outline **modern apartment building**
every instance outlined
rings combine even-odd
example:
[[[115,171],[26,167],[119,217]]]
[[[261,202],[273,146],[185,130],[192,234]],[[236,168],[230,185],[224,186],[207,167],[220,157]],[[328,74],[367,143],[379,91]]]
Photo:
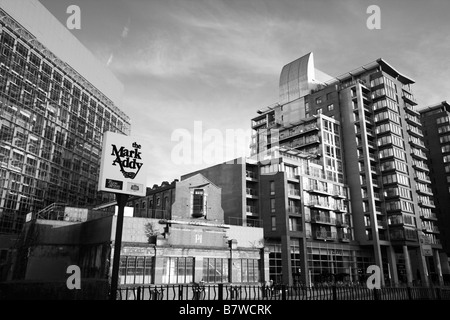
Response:
[[[421,115],[420,119],[423,125],[423,131],[425,138],[425,144],[427,148],[427,154],[432,184],[432,190],[435,197],[436,210],[433,214],[433,224],[424,224],[422,229],[435,230],[439,230],[439,237],[444,250],[449,257],[450,255],[450,174],[450,104],[446,101],[422,108],[419,111]]]
[[[22,1],[0,0],[0,230],[0,234],[13,234],[21,231],[27,213],[37,212],[54,203],[62,203],[70,206],[81,207],[93,206],[106,200],[109,195],[96,192],[103,132],[108,130],[125,134],[130,133],[130,118],[118,107],[123,86],[106,67],[96,61],[93,55],[53,16],[37,1]],[[13,243],[1,242],[6,249]]]
[[[383,283],[387,278],[394,282],[407,282],[420,281],[426,285],[432,273],[442,282],[441,252],[442,248],[438,238],[439,230],[435,222],[436,211],[427,162],[426,149],[423,139],[422,127],[411,88],[414,81],[400,73],[382,58],[337,77],[331,77],[314,68],[313,54],[309,53],[283,67],[280,77],[280,93],[279,102],[259,111],[259,115],[252,120],[252,127],[256,130],[252,146],[252,154],[258,157],[265,156],[274,145],[308,151],[318,156],[327,177],[334,177],[348,185],[354,238],[363,250],[372,254],[374,263],[381,267]],[[291,129],[303,122],[307,123],[312,116],[323,121],[322,114],[338,121],[332,124],[341,126],[339,145],[331,145],[327,142],[332,140],[332,136],[320,137],[309,134],[298,141],[297,136],[304,135],[304,129],[291,133]]]

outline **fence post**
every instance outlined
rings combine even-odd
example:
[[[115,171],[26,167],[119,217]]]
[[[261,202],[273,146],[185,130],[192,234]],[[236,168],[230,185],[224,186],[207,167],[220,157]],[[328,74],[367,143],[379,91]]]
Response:
[[[219,283],[218,286],[218,300],[221,301],[223,300],[223,283]]]
[[[138,301],[141,300],[141,288],[139,285],[137,288],[137,299]]]
[[[439,287],[434,288],[436,289],[436,298],[437,300],[441,300],[442,299],[441,296],[441,288]]]
[[[409,286],[407,286],[407,292],[409,301],[410,300],[412,300],[411,287]]]
[[[374,300],[379,300],[378,291],[378,289],[374,288],[373,287],[373,292]]]
[[[332,289],[333,296],[333,300],[337,300],[337,291],[336,284],[333,284]]]
[[[178,286],[178,298],[179,300],[183,300],[183,296],[184,286],[180,284]]]
[[[286,286],[284,283],[281,287],[282,293],[282,300],[286,300]]]

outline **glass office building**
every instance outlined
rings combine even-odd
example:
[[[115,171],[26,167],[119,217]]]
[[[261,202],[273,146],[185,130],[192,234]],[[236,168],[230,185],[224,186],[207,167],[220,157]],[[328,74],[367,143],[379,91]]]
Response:
[[[108,195],[97,193],[97,184],[103,131],[111,131],[130,134],[130,119],[105,92],[109,82],[113,91],[121,85],[105,67],[94,62],[93,56],[89,56],[82,44],[39,3],[28,1],[19,4],[1,0],[0,5],[0,226],[0,234],[13,234],[20,231],[28,213],[36,213],[51,205],[61,203],[71,206],[88,207],[103,202]],[[104,78],[103,83],[96,78],[95,73]],[[70,64],[76,60],[76,68]],[[66,55],[67,50],[74,52]],[[42,27],[48,28],[42,33]]]

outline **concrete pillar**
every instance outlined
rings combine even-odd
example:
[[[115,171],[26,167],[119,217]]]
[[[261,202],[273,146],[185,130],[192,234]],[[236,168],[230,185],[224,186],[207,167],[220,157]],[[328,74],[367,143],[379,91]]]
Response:
[[[396,257],[394,247],[390,246],[386,248],[387,252],[387,256],[389,265],[389,269],[390,275],[391,285],[396,286],[394,287],[398,286],[399,279],[398,278]]]
[[[440,259],[439,252],[437,249],[433,249],[433,257],[434,263],[438,277],[440,287],[441,286],[445,285],[444,284],[442,273],[442,269]]]
[[[420,245],[416,252],[417,252],[418,258],[419,270],[422,281],[422,285],[425,286],[429,286],[429,276],[426,258],[423,253],[422,246]]]
[[[300,240],[301,254],[302,258],[301,263],[302,272],[301,270],[301,281],[308,287],[312,286],[311,285],[311,280],[309,276],[308,256],[307,249],[307,242],[305,238],[301,238]]]
[[[358,275],[357,270],[358,270],[357,265],[356,253],[355,250],[352,250],[351,253],[351,260],[352,258],[351,265],[352,267],[350,271],[350,281],[355,282],[360,280],[356,278],[352,278],[355,273],[357,278]]]
[[[405,262],[405,266],[407,278],[407,284],[410,285],[412,284],[413,278],[412,273],[411,262],[409,254],[408,248],[405,244],[403,247],[403,251]]]
[[[154,284],[161,284],[162,282],[163,275],[164,271],[164,258],[165,260],[164,254],[161,249],[160,251],[155,252],[154,271],[155,272],[154,277]]]

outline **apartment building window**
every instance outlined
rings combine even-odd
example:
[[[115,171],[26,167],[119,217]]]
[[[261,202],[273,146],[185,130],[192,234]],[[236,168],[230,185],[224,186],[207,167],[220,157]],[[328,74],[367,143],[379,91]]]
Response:
[[[274,181],[270,181],[270,194],[273,195],[275,194],[275,183]]]
[[[271,229],[272,231],[276,231],[276,218],[277,217],[273,216],[271,218]]]
[[[322,114],[322,108],[318,108],[316,111],[316,113],[317,115]]]
[[[334,110],[334,105],[333,104],[329,104],[327,107],[327,110],[330,111]]]
[[[377,86],[384,83],[384,77],[382,76],[379,77],[374,79],[373,78],[370,82],[370,86],[372,87]]]
[[[447,116],[443,116],[445,117],[441,117],[436,119],[438,125],[439,124],[445,123],[449,122],[449,117]]]
[[[316,103],[317,104],[321,104],[322,102],[322,97],[318,97],[318,99],[317,97],[315,101]]]
[[[218,258],[203,258],[203,281],[210,283],[222,283],[228,281],[228,259]]]
[[[442,136],[438,139],[440,139],[440,143],[443,143],[450,142],[450,135],[448,134],[444,136]]]
[[[289,220],[289,231],[293,231],[293,232],[297,231],[301,231],[301,219],[292,217],[290,217]]]
[[[445,145],[441,147],[441,152],[444,153],[450,152],[450,145]]]
[[[162,283],[173,284],[186,283],[190,283],[194,281],[194,270],[195,262],[193,257],[165,257],[163,261],[163,268]]]
[[[270,199],[270,204],[271,212],[275,212],[275,199],[273,198]]]

